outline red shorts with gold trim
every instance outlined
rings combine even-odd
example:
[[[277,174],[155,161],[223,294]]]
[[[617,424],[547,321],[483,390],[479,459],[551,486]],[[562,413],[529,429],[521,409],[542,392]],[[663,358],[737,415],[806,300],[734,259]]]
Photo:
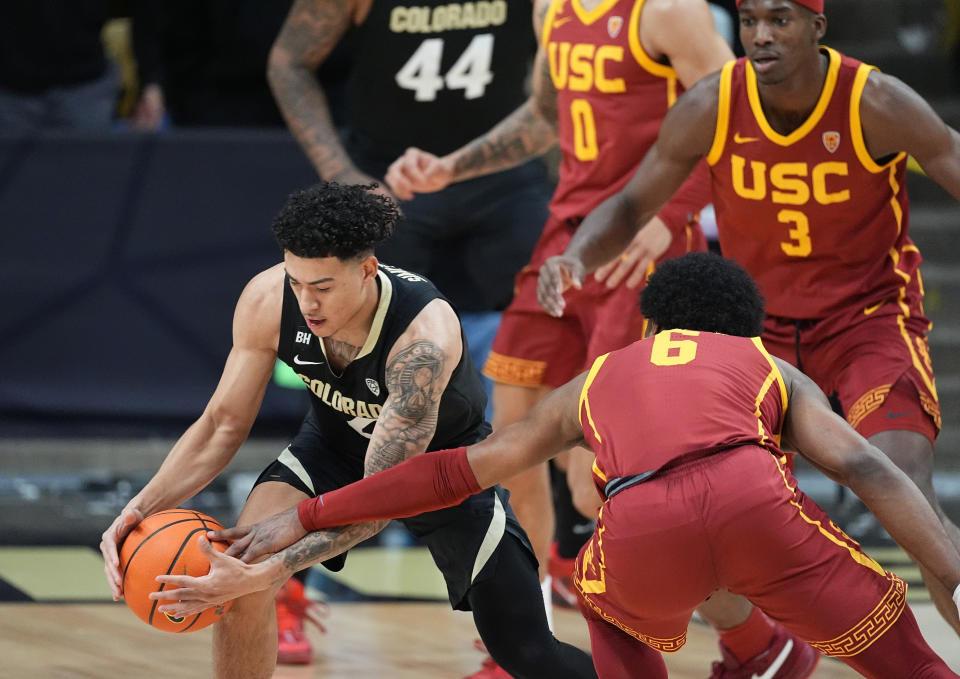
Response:
[[[858,544],[836,527],[815,503],[796,489],[796,479],[770,452],[757,446],[743,446],[691,462],[621,492],[603,504],[594,535],[582,549],[576,563],[575,584],[585,604],[606,621],[661,652],[677,651],[686,641],[686,629],[695,607],[715,591],[722,588],[747,597],[770,616],[829,656],[852,656],[864,650],[896,622],[906,605],[906,584],[863,553]]]
[[[933,442],[941,426],[941,416],[926,334],[931,324],[923,313],[919,285],[905,288],[903,298],[890,299],[871,306],[852,309],[815,321],[771,317],[765,320],[763,342],[769,352],[799,367],[829,395],[836,393],[849,423],[865,437],[887,430],[911,430],[922,434]]]
[[[563,318],[549,316],[537,303],[537,285],[539,268],[546,259],[564,252],[576,229],[576,224],[550,216],[528,265],[517,275],[513,300],[504,313],[488,359],[483,369],[484,374],[497,382],[525,386],[559,386],[570,380],[600,355],[623,347],[643,337],[644,321],[638,306],[638,289],[629,289],[622,285],[612,290],[589,275],[581,290],[569,290],[565,296],[566,304]],[[685,238],[676,238],[661,259],[679,256],[687,252],[706,250],[706,241],[698,224],[687,225]]]

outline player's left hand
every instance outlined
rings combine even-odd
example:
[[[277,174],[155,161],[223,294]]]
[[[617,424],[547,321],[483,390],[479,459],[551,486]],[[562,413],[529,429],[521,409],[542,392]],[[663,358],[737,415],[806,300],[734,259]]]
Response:
[[[178,616],[193,615],[212,607],[217,606],[247,594],[268,588],[274,580],[269,570],[258,566],[246,564],[213,548],[205,535],[199,535],[198,547],[211,563],[210,571],[200,578],[184,575],[158,575],[156,581],[166,586],[163,590],[150,593],[149,598],[163,602],[156,610]]]
[[[625,280],[627,288],[634,289],[640,286],[647,274],[651,264],[666,252],[672,241],[672,234],[661,218],[654,216],[643,228],[639,230],[620,257],[598,268],[594,273],[595,278],[601,282],[605,280],[608,288],[615,288]]]
[[[246,563],[254,563],[268,555],[279,551],[301,539],[308,532],[301,524],[296,505],[290,509],[276,514],[250,526],[240,526],[208,532],[208,538],[216,540],[227,540],[231,542],[230,547],[226,550],[225,555],[236,557]]]

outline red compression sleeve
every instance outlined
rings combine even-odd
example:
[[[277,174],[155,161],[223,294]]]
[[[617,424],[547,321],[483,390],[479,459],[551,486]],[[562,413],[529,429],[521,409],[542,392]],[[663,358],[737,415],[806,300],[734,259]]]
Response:
[[[466,446],[455,449],[418,455],[398,465],[341,488],[301,502],[298,506],[298,514],[301,524],[309,531],[367,521],[407,517],[458,504],[481,489],[467,459]]]
[[[675,237],[682,235],[687,224],[694,220],[706,205],[712,202],[712,194],[710,174],[706,162],[702,160],[697,165],[685,182],[658,214]]]

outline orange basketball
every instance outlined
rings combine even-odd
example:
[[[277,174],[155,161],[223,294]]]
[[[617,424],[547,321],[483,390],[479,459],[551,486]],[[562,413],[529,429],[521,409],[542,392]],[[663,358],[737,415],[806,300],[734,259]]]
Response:
[[[152,592],[162,590],[169,585],[158,583],[155,579],[157,575],[170,574],[201,576],[209,572],[210,564],[197,545],[198,536],[208,530],[217,530],[223,527],[218,521],[200,512],[183,509],[160,511],[144,519],[130,532],[121,545],[119,557],[125,603],[140,619],[158,629],[169,632],[179,633],[196,631],[216,622],[229,608],[232,601],[195,615],[179,618],[156,610],[163,602],[147,597]],[[212,543],[214,548],[222,552],[228,547],[226,543],[217,541]]]

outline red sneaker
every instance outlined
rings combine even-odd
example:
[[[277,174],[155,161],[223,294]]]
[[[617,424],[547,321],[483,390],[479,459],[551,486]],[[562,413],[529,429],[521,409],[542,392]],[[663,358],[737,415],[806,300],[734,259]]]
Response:
[[[511,675],[501,668],[492,657],[490,657],[481,639],[474,640],[474,647],[479,651],[488,655],[482,662],[482,666],[480,670],[467,676],[463,679],[512,679]]]
[[[744,664],[740,664],[724,645],[720,643],[722,662],[713,662],[710,679],[805,679],[811,675],[820,658],[820,654],[802,639],[793,635],[783,627],[778,625],[773,639],[767,649]]]
[[[575,558],[564,558],[559,555],[557,543],[552,542],[548,562],[548,572],[551,577],[551,585],[552,603],[560,608],[576,609],[578,605],[578,595],[573,584],[573,575],[575,564]]]
[[[276,595],[276,601],[278,632],[278,646],[277,663],[282,664],[309,664],[312,659],[312,646],[304,631],[304,621],[306,620],[318,627],[321,632],[327,631],[320,620],[328,615],[328,608],[325,603],[312,601],[305,596],[303,584],[295,578],[290,578]]]

